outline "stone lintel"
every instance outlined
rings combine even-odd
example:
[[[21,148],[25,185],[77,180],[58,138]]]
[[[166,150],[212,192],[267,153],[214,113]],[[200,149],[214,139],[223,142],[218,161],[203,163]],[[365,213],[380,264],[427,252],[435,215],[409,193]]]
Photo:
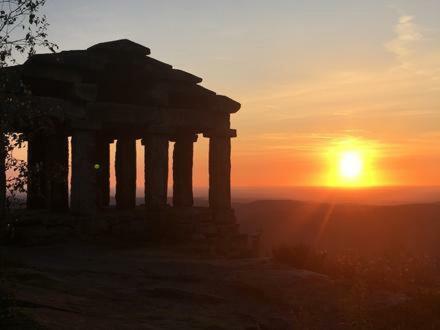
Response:
[[[235,129],[211,129],[213,130],[208,130],[204,132],[203,131],[203,136],[208,138],[215,137],[228,137],[232,138],[237,137],[237,130]]]
[[[192,132],[178,132],[170,137],[170,141],[175,142],[179,140],[191,141],[192,142],[197,142],[198,138],[198,136],[196,133]]]

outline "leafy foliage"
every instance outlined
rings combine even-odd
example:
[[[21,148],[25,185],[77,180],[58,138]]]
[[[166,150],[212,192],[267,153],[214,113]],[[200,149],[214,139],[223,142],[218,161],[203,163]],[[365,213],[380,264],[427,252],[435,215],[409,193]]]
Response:
[[[54,52],[57,47],[54,43],[50,42],[47,38],[47,33],[48,23],[45,15],[40,15],[39,10],[45,5],[45,0],[0,0],[0,67],[6,66],[9,63],[15,63],[15,58],[14,53],[32,55],[36,53],[36,47],[40,46],[49,49]]]
[[[54,52],[57,48],[56,44],[49,41],[47,37],[48,22],[45,15],[39,14],[46,0],[0,0],[0,68],[17,63],[17,57],[21,55],[29,57],[35,54],[38,47],[46,48]],[[0,80],[0,93],[4,93],[0,110],[0,159],[6,158],[6,162],[0,164],[0,186],[6,185],[8,196],[7,200],[4,191],[0,191],[0,212],[2,214],[5,204],[10,207],[19,200],[16,196],[26,191],[27,177],[27,167],[26,162],[15,158],[12,151],[16,148],[23,148],[24,138],[22,134],[15,133],[13,129],[14,125],[13,121],[19,119],[29,123],[29,116],[18,114],[16,112],[32,109],[30,94],[22,83],[13,88],[16,95],[8,93],[11,88],[7,75],[3,75]],[[11,108],[14,113],[14,119],[10,118]],[[6,172],[13,173],[10,177],[6,178]]]

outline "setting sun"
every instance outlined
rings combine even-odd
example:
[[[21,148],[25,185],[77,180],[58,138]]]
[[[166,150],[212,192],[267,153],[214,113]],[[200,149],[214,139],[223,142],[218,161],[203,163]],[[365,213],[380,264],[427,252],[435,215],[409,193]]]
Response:
[[[373,141],[364,140],[351,137],[337,139],[333,141],[324,153],[325,157],[325,162],[327,169],[326,173],[328,186],[337,187],[366,187],[386,185],[386,181],[383,177],[377,161],[380,157],[380,146]]]
[[[353,151],[347,151],[342,154],[340,159],[339,164],[340,175],[345,178],[350,179],[355,179],[359,177],[362,171],[363,167],[362,157],[359,152]]]

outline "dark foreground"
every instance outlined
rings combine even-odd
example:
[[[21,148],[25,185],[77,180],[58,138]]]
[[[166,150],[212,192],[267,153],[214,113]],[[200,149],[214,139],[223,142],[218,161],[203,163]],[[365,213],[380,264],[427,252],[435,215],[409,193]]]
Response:
[[[435,329],[440,325],[432,302],[414,308],[412,298],[400,293],[383,290],[366,290],[360,283],[335,280],[323,275],[276,264],[268,259],[214,260],[179,253],[177,249],[139,248],[112,248],[81,243],[68,243],[56,246],[25,248],[1,248],[3,257],[1,272],[3,296],[7,292],[13,295],[8,307],[3,298],[0,329],[34,329],[40,327],[48,329],[279,329],[369,329],[373,328],[394,329]]]

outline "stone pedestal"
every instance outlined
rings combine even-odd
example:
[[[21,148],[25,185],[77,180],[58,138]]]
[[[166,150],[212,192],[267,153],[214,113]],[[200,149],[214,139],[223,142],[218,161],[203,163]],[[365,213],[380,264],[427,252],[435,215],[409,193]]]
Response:
[[[197,136],[193,134],[189,135],[176,136],[173,153],[173,206],[178,207],[192,207],[194,203],[193,200],[193,177],[192,173],[193,169],[193,150],[194,148],[193,143],[197,140]]]
[[[98,137],[97,142],[97,151],[96,156],[95,166],[97,177],[97,199],[98,207],[103,208],[108,207],[110,203],[110,146],[111,140],[107,138],[103,137]]]
[[[130,209],[135,208],[136,204],[136,139],[129,137],[123,137],[118,139],[116,147],[116,158],[115,162],[116,174],[116,204],[118,209]]]
[[[97,206],[96,195],[97,197],[96,186],[96,170],[94,166],[96,155],[96,132],[92,130],[78,130],[73,133],[72,140],[72,169],[71,192],[71,209],[73,213],[81,215],[92,215],[96,213]]]
[[[149,209],[161,209],[167,207],[167,195],[168,173],[168,153],[169,141],[167,136],[158,134],[149,136],[144,140],[145,144],[145,177],[146,181],[145,184],[146,190],[145,195],[146,201],[146,207]]]

